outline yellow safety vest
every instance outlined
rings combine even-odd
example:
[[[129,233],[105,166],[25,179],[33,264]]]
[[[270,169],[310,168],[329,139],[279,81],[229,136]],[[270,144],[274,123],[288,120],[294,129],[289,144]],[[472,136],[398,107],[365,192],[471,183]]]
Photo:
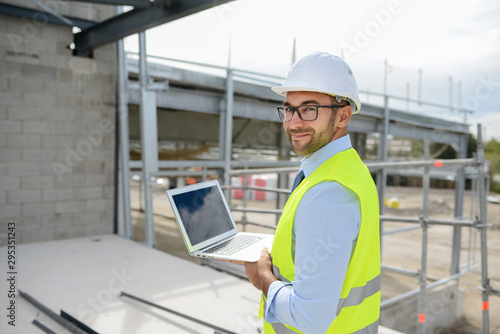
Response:
[[[337,154],[325,162],[309,176],[303,180],[290,196],[285,206],[276,230],[271,254],[273,263],[273,271],[276,277],[283,281],[293,282],[295,278],[295,268],[292,251],[292,233],[295,213],[301,199],[308,190],[319,183],[325,181],[335,181],[354,192],[359,197],[361,212],[361,222],[357,242],[347,269],[336,314],[332,316],[332,322],[326,333],[377,333],[380,310],[381,283],[380,272],[379,212],[377,191],[372,178],[367,168],[362,162],[355,150],[351,148]],[[268,323],[264,322],[264,333],[301,333],[296,329],[285,324]],[[263,316],[265,299],[263,295],[259,315]],[[331,223],[335,223],[333,216]]]

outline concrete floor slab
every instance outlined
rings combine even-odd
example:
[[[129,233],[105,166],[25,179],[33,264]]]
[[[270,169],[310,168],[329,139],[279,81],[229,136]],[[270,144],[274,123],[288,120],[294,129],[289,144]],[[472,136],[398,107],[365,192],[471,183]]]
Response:
[[[156,309],[120,295],[122,291],[214,325],[238,333],[257,333],[262,326],[257,317],[258,304],[260,293],[246,280],[203,266],[187,261],[114,235],[101,236],[31,244],[17,245],[16,267],[15,327],[8,324],[7,308],[11,299],[7,298],[8,284],[6,279],[2,280],[0,295],[1,308],[6,314],[1,317],[0,333],[41,333],[31,322],[36,319],[57,333],[68,332],[18,294],[20,289],[58,314],[62,309],[99,333],[215,333],[212,329],[164,311]],[[7,247],[1,247],[0,267],[7,276]],[[382,328],[379,333],[393,333]]]

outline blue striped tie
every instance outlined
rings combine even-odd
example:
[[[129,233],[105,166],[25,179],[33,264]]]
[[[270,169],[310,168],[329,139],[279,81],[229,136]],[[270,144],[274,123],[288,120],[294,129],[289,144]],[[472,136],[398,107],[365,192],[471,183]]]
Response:
[[[300,169],[296,176],[292,187],[291,191],[292,193],[304,178],[304,173],[302,169]]]

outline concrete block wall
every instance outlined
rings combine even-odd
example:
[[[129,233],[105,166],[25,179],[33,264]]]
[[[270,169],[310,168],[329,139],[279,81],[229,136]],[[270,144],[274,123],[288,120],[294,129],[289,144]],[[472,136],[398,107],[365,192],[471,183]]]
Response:
[[[113,231],[113,202],[114,144],[117,69],[115,44],[96,49],[92,59],[73,57],[67,46],[73,41],[72,28],[0,15],[0,246],[6,244],[7,222],[16,222],[16,238],[18,243],[38,242],[108,233]],[[98,21],[115,14],[115,7],[53,1],[58,13]],[[16,0],[11,4],[35,9],[29,0]]]

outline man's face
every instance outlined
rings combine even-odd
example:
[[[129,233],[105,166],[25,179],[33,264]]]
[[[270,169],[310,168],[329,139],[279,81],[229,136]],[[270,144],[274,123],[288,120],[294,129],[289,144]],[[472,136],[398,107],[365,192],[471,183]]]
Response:
[[[283,123],[284,128],[293,150],[296,154],[305,156],[307,157],[328,143],[333,140],[335,129],[335,119],[336,111],[332,108],[320,108],[318,112],[318,116],[316,120],[312,121],[305,121],[301,120],[296,111],[291,120]],[[299,91],[297,92],[288,92],[286,98],[284,105],[295,107],[303,105],[332,105],[330,97],[324,93]]]

